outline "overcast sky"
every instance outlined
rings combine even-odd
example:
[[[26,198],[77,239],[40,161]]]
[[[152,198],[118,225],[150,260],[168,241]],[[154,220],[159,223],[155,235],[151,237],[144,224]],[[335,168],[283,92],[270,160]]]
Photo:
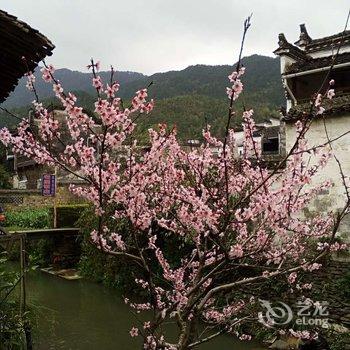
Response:
[[[149,74],[161,71],[176,70],[195,64],[229,64],[236,60],[244,18],[253,11],[252,26],[248,34],[244,55],[256,53],[272,56],[272,52],[277,46],[277,34],[283,31],[290,42],[296,41],[299,35],[299,23],[305,23],[311,37],[316,38],[342,31],[350,3],[348,0],[161,0],[0,0],[0,8],[16,16],[44,34],[56,45],[53,56],[48,60],[56,66],[84,71],[91,56],[100,60],[103,69],[107,69],[111,63],[117,70],[130,70]]]

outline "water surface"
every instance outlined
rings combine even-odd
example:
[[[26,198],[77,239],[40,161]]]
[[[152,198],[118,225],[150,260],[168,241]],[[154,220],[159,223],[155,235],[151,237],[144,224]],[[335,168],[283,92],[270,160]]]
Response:
[[[40,271],[34,271],[28,275],[28,292],[29,304],[37,311],[37,329],[34,335],[34,350],[54,350],[58,349],[67,350],[129,350],[140,349],[140,343],[129,336],[128,332],[137,322],[131,313],[129,307],[124,304],[121,297],[115,291],[94,283],[85,280],[73,281],[68,281],[54,276],[48,275]],[[246,343],[237,340],[230,336],[221,336],[211,342],[202,345],[197,349],[204,350],[257,350],[263,349],[258,345],[250,342]]]

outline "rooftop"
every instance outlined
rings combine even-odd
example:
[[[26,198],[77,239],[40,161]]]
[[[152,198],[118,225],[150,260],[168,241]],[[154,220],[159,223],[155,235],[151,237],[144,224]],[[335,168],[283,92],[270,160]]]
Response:
[[[294,63],[289,63],[285,68],[284,74],[296,73],[324,67],[332,65],[332,63],[337,64],[350,62],[350,48],[345,53],[343,49],[338,56],[336,56],[338,48],[344,49],[346,47],[350,47],[350,30],[341,32],[330,36],[316,39],[312,39],[308,33],[305,24],[300,24],[300,35],[298,40],[293,44],[287,41],[287,40],[283,33],[279,34],[278,48],[273,52],[277,55],[290,57]],[[336,57],[335,62],[333,62],[334,57]]]
[[[350,111],[350,94],[346,95],[335,97],[331,100],[325,98],[322,102],[322,106],[325,110],[323,114],[319,117],[326,116],[335,114],[340,115],[343,113]],[[291,122],[296,121],[300,119],[307,118],[310,114],[310,102],[308,103],[299,104],[292,107],[288,112],[283,118],[286,122]]]
[[[334,48],[335,50],[340,44],[345,45],[350,44],[350,30],[342,32],[333,35],[317,39],[311,39],[310,37],[311,41],[305,46],[305,51],[309,53],[317,51],[324,49]]]
[[[19,80],[23,75],[29,71],[33,71],[40,61],[46,57],[51,55],[55,46],[43,35],[36,30],[32,28],[27,24],[17,19],[17,17],[11,15],[4,11],[0,10],[0,43],[1,47],[0,54],[0,103],[4,101],[11,91],[13,91]]]
[[[298,61],[290,65],[287,72],[289,74],[295,73],[303,71],[307,71],[320,68],[326,67],[330,67],[332,64],[336,65],[350,62],[350,52],[340,54],[336,56],[332,56],[322,57],[312,59],[312,58],[302,61]]]

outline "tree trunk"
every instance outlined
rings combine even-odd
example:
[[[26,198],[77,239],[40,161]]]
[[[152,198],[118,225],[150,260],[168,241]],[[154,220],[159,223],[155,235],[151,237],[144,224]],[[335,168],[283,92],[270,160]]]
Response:
[[[177,346],[178,350],[186,350],[188,349],[188,345],[192,343],[194,339],[196,326],[195,328],[196,321],[192,320],[191,321],[187,320],[188,321],[182,321],[181,333],[180,334],[178,344]]]

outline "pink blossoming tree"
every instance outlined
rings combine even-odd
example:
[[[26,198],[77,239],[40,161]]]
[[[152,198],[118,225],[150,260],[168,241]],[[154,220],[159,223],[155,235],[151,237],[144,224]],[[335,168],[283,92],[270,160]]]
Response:
[[[275,167],[268,169],[263,161],[260,146],[253,138],[255,127],[252,110],[243,110],[244,150],[242,157],[237,158],[235,133],[230,127],[230,121],[238,115],[234,110],[234,103],[244,89],[240,78],[245,72],[239,60],[235,71],[229,76],[230,86],[227,90],[230,103],[225,137],[221,141],[212,136],[209,127],[203,131],[204,144],[194,150],[186,151],[179,144],[175,129],[170,130],[163,124],[157,130],[149,129],[149,148],[144,151],[133,137],[137,119],[152,111],[154,104],[152,100],[148,100],[147,89],[137,91],[129,106],[125,106],[120,98],[116,97],[119,87],[112,74],[110,82],[105,84],[98,75],[98,64],[91,62],[92,82],[98,97],[95,104],[95,113],[98,121],[92,119],[77,105],[74,94],[65,92],[61,83],[54,78],[54,67],[46,66],[42,69],[43,79],[51,84],[66,113],[65,123],[61,123],[39,102],[34,102],[36,121],[32,122],[25,118],[19,123],[16,135],[5,128],[0,131],[0,140],[17,153],[49,166],[57,166],[85,181],[83,185],[70,185],[71,192],[93,204],[99,224],[91,234],[91,240],[101,250],[137,265],[140,272],[135,281],[145,291],[146,299],[139,303],[125,300],[136,313],[145,311],[150,321],[135,325],[130,331],[132,337],[142,337],[144,349],[191,349],[225,332],[237,333],[241,339],[250,339],[250,335],[239,332],[243,323],[257,320],[252,311],[258,300],[250,295],[249,287],[282,277],[293,286],[297,281],[299,271],[314,271],[320,267],[320,258],[330,251],[345,248],[333,241],[341,221],[348,209],[349,200],[342,211],[335,213],[319,213],[307,218],[303,217],[303,211],[320,193],[331,186],[331,181],[312,186],[312,178],[323,169],[331,155],[328,145],[309,147],[306,135],[314,117],[322,111],[322,98],[332,98],[334,90],[328,88],[326,92],[315,97],[310,108],[310,116],[296,123],[297,135],[294,145]],[[164,251],[162,241],[173,238],[180,244],[176,254],[181,256],[175,263],[169,253]],[[177,324],[179,337],[174,343],[169,342],[164,331],[164,323],[172,320]],[[33,75],[29,73],[28,88],[33,90],[35,83]],[[128,230],[118,230],[120,221],[127,222]],[[205,332],[199,332],[198,324],[206,324]],[[322,238],[322,244],[313,244]],[[249,20],[245,25],[245,32],[249,25]]]

